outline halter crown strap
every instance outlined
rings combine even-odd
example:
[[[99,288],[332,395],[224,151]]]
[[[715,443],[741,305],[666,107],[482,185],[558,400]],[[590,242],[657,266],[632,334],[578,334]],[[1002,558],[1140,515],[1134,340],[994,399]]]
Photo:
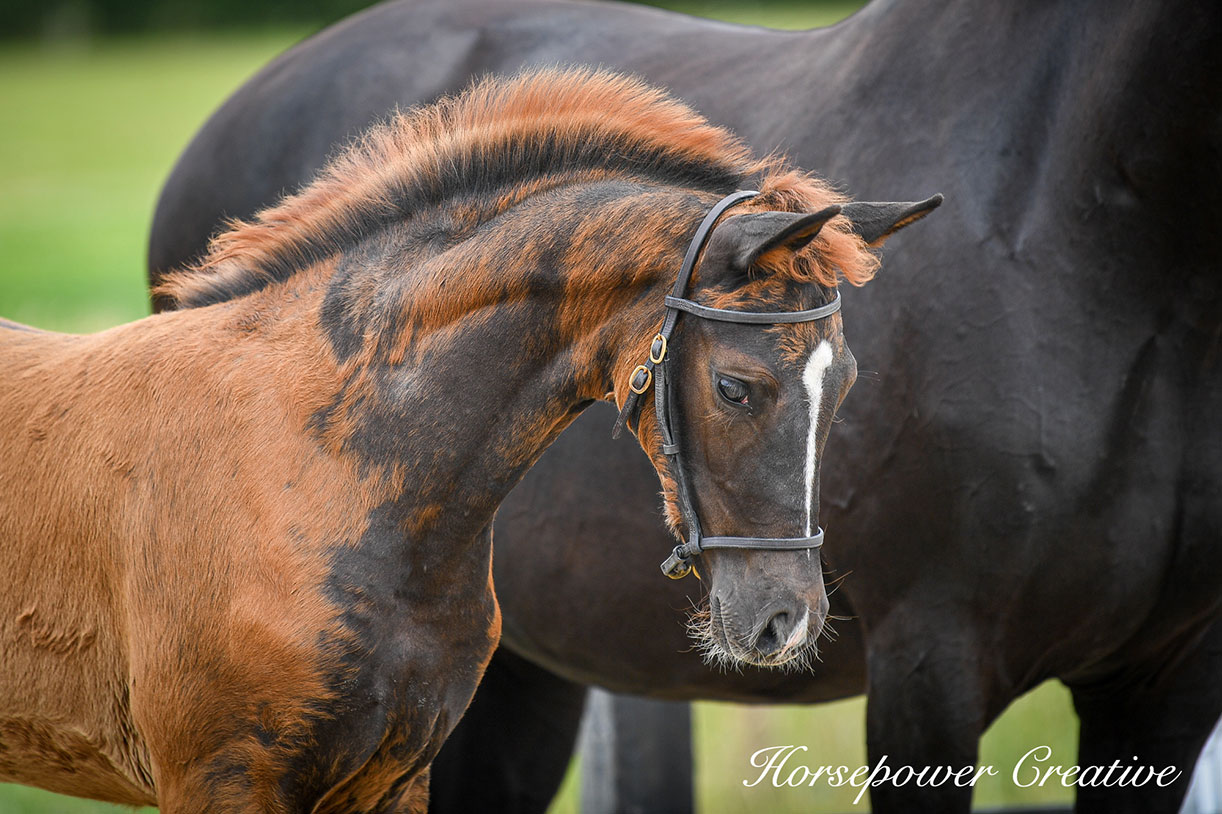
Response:
[[[653,385],[656,416],[664,454],[668,457],[675,480],[679,507],[688,533],[688,540],[676,546],[661,568],[669,578],[679,579],[691,572],[693,559],[708,548],[731,548],[765,550],[808,550],[820,547],[823,541],[823,529],[817,529],[815,535],[793,538],[768,538],[719,536],[703,537],[680,454],[680,439],[671,415],[671,406],[674,401],[667,364],[671,338],[680,313],[685,312],[704,319],[749,324],[772,324],[806,322],[826,318],[841,309],[839,291],[832,302],[813,309],[791,312],[748,312],[704,306],[683,297],[700,254],[707,242],[718,218],[729,208],[758,194],[754,191],[738,191],[725,197],[712,207],[701,222],[688,248],[671,294],[665,298],[666,314],[661,328],[651,343],[648,360],[634,369],[630,377],[629,392],[613,429],[613,437],[618,437],[629,418],[637,413],[641,396]]]

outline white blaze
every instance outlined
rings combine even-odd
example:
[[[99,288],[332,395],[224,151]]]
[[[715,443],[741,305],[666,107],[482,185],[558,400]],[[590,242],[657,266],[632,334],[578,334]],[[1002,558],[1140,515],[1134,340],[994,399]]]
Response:
[[[803,371],[803,382],[807,392],[810,413],[805,468],[806,507],[805,524],[805,535],[810,536],[812,532],[812,523],[817,522],[817,518],[812,518],[814,480],[817,467],[817,429],[822,396],[824,375],[834,356],[832,348],[828,341],[822,340],[812,353]]]

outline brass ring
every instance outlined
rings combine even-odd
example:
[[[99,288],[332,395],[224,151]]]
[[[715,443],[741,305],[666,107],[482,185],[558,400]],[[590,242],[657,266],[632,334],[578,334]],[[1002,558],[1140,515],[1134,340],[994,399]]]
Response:
[[[652,381],[652,372],[649,368],[642,364],[637,366],[630,375],[629,382],[629,389],[633,392],[639,395],[644,394],[649,387]],[[644,371],[646,375],[644,383],[639,389],[634,385],[634,381],[640,371]]]
[[[661,363],[665,357],[667,352],[667,338],[659,332],[652,340],[649,355],[650,361],[656,364]],[[654,347],[660,340],[662,348],[656,358],[654,355]]]

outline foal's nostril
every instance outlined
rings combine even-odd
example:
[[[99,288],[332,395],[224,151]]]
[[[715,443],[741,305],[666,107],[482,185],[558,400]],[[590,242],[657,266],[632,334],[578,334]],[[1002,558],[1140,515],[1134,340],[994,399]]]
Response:
[[[755,648],[761,655],[770,656],[780,652],[787,641],[791,631],[791,615],[784,610],[773,615],[761,632],[755,644]]]

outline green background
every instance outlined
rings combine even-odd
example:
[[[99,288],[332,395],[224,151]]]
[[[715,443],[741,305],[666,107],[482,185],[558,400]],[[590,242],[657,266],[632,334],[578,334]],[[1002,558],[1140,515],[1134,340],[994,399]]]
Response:
[[[136,11],[153,5],[131,3],[126,18],[107,17],[106,4],[46,6],[56,13],[28,16],[26,38],[0,41],[0,316],[56,330],[93,331],[146,315],[144,261],[148,228],[159,187],[181,149],[210,112],[249,75],[276,54],[355,3],[334,0],[312,4],[265,5],[245,18],[236,2],[225,15],[196,12],[138,18]],[[811,750],[801,757],[805,765],[865,764],[863,699],[812,707],[754,707],[706,703],[695,705],[698,808],[704,812],[865,811],[868,804],[852,805],[853,789],[744,787],[742,781],[756,776],[747,761],[754,751],[772,745],[803,744]],[[981,807],[1070,801],[1072,795],[1064,788],[1018,789],[1009,781],[1009,770],[1022,754],[1037,745],[1050,745],[1057,763],[1072,764],[1076,757],[1077,723],[1065,689],[1050,682],[1017,702],[986,734],[980,760],[1002,772],[978,785],[976,803]],[[781,2],[671,3],[672,7],[734,21],[793,28],[829,24],[858,6],[852,1],[807,5]],[[0,783],[0,814],[118,812],[124,809]],[[577,811],[576,774],[572,769],[553,812]],[[18,3],[19,15],[36,4]],[[276,19],[275,27],[249,28]],[[200,2],[214,11],[227,6]]]

